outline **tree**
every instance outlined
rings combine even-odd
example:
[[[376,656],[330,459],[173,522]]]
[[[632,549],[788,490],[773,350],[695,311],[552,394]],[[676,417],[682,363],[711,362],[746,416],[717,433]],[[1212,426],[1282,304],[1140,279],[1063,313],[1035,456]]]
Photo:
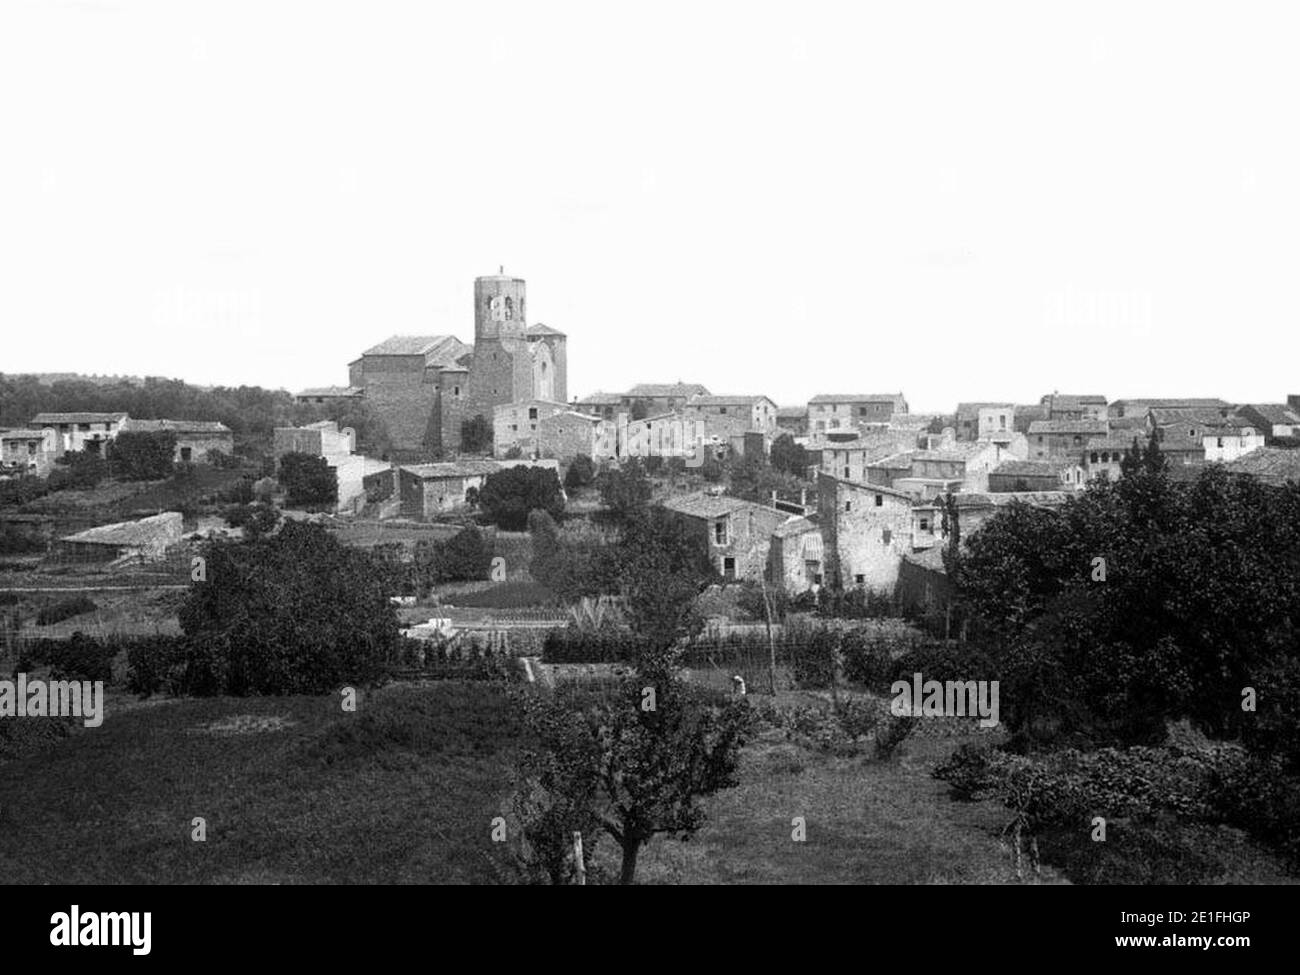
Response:
[[[486,478],[478,496],[478,505],[487,521],[509,532],[526,530],[529,513],[536,509],[544,510],[553,518],[561,517],[564,510],[564,497],[557,474],[553,469],[529,466],[518,466],[495,472]]]
[[[646,509],[652,495],[652,487],[640,458],[630,458],[619,468],[611,468],[600,473],[595,481],[602,502],[612,520],[617,523],[625,523]]]
[[[229,506],[223,512],[223,517],[231,528],[242,528],[246,538],[253,539],[261,538],[273,531],[280,521],[280,514],[274,506],[266,503],[243,503]]]
[[[377,680],[385,664],[394,658],[400,639],[398,620],[383,576],[365,552],[344,546],[319,526],[287,521],[274,536],[241,543],[215,542],[205,547],[205,580],[194,583],[178,614],[183,633],[190,638],[185,681],[187,694],[320,694]]]
[[[590,456],[579,454],[574,457],[570,463],[565,475],[564,485],[566,489],[572,490],[588,486],[593,483],[596,476],[595,466]]]
[[[124,431],[108,444],[107,457],[116,477],[126,480],[154,480],[166,478],[173,473],[177,438],[175,432],[168,430],[154,431]]]
[[[473,417],[462,421],[461,428],[461,448],[465,453],[480,454],[488,453],[492,450],[494,436],[491,422],[481,414],[477,414]]]
[[[338,492],[337,475],[324,458],[310,454],[298,452],[289,452],[280,457],[278,480],[287,492],[286,504],[292,507],[300,507],[332,504],[337,502]]]
[[[662,508],[657,507],[640,512],[625,524],[619,544],[621,590],[626,602],[633,630],[648,640],[649,649],[637,667],[643,676],[659,679],[672,670],[676,655],[675,645],[682,637],[697,634],[703,623],[695,607],[697,596],[717,576],[710,561],[706,538],[685,519]]]
[[[644,399],[638,398],[633,400],[630,413],[630,419],[635,420],[644,420],[649,414],[649,405]]]
[[[48,488],[53,491],[67,489],[86,490],[97,486],[107,475],[107,466],[103,457],[92,451],[82,450],[66,452],[56,459],[56,466],[47,479]]]
[[[770,451],[770,463],[773,469],[800,479],[806,479],[812,461],[804,447],[796,443],[792,435],[786,432],[773,441]]]
[[[553,769],[548,791],[560,801],[551,806],[551,848],[578,821],[594,822],[618,843],[622,854],[620,884],[633,884],[641,848],[656,835],[665,834],[685,840],[698,831],[707,819],[701,799],[736,784],[740,750],[753,728],[752,710],[742,698],[722,704],[709,701],[678,681],[655,685],[653,701],[638,680],[623,684],[616,700],[575,710],[554,699],[537,698],[526,716],[536,744],[524,761],[524,767]]]

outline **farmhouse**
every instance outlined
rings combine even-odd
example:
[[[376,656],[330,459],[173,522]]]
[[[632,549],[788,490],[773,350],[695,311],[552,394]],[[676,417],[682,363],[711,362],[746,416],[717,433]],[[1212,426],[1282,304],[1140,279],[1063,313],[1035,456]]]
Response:
[[[88,561],[113,562],[137,561],[154,562],[163,560],[166,556],[168,548],[180,542],[183,534],[182,515],[178,512],[166,512],[135,521],[100,526],[58,539],[56,555],[63,558]]]

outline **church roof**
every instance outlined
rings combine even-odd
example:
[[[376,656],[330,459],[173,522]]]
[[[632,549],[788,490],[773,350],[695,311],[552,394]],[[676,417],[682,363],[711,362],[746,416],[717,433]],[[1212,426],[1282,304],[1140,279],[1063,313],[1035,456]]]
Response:
[[[427,335],[423,336],[405,335],[395,335],[366,350],[362,355],[416,355],[427,354],[454,337],[447,335]]]
[[[527,327],[525,334],[528,336],[566,336],[563,332],[541,323],[538,323]]]

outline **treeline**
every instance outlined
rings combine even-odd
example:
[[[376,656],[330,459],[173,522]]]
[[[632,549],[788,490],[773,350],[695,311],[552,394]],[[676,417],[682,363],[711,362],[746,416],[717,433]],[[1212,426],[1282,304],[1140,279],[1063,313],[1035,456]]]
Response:
[[[1300,484],[1274,487],[1211,467],[1190,484],[1171,480],[1155,443],[1128,456],[1121,480],[1100,482],[1056,512],[1015,504],[984,524],[949,568],[959,593],[957,611],[969,622],[971,656],[947,673],[924,674],[939,680],[996,680],[1000,684],[1002,721],[1011,737],[1006,749],[963,752],[939,772],[963,795],[1000,798],[1014,813],[1013,828],[1041,842],[1048,859],[1096,882],[1184,882],[1213,878],[1223,865],[1203,855],[1207,832],[1223,823],[1249,832],[1300,866],[1300,672]],[[1180,742],[1170,735],[1179,726],[1189,730]],[[1109,828],[1105,844],[1089,833]]]
[[[357,431],[359,449],[381,456],[392,448],[386,425],[363,400],[297,406],[288,390],[250,386],[203,388],[175,379],[148,377],[141,384],[125,380],[105,382],[82,378],[42,382],[34,375],[0,374],[0,427],[22,427],[41,412],[125,412],[135,419],[178,419],[222,422],[234,432],[236,445],[257,453],[269,448],[275,428],[331,419]]]

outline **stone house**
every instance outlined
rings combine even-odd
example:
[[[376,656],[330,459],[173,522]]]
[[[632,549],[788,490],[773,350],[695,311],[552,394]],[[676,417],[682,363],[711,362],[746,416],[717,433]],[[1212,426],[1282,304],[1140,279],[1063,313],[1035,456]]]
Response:
[[[1080,464],[1067,459],[1033,461],[1019,460],[1005,460],[988,473],[988,493],[994,493],[1075,490],[1083,484],[1084,472]]]
[[[357,387],[328,386],[304,389],[294,395],[294,402],[299,405],[327,405],[339,402],[354,402],[364,398],[364,390]]]
[[[21,428],[0,431],[0,473],[11,475],[15,474],[45,477],[52,471],[57,454],[55,446],[56,432],[50,428],[38,429]]]
[[[710,396],[709,390],[701,384],[678,382],[674,383],[642,383],[635,385],[620,396],[620,406],[630,413],[634,405],[640,401],[646,411],[646,415],[670,413],[681,411],[694,396]]]
[[[205,463],[210,450],[229,456],[234,453],[234,440],[232,431],[225,424],[215,421],[173,420],[164,419],[154,420],[141,420],[129,418],[124,422],[123,432],[170,432],[176,436],[174,459],[176,463]]]
[[[828,583],[846,588],[860,587],[879,592],[891,592],[897,579],[899,562],[903,555],[912,550],[913,507],[910,495],[882,486],[855,483],[823,472],[818,477],[818,522],[822,529],[824,553],[824,574]]]
[[[703,494],[693,494],[671,498],[663,502],[663,507],[688,521],[707,541],[710,560],[725,582],[745,579],[756,580],[769,574],[768,562],[773,531],[791,517],[788,512],[732,497]]]
[[[400,512],[403,517],[426,520],[465,507],[469,502],[469,492],[480,490],[489,475],[502,469],[502,465],[490,460],[460,460],[462,461],[401,466],[398,470],[398,492],[400,500]]]
[[[1002,449],[998,444],[988,441],[960,442],[933,451],[917,451],[912,454],[910,481],[960,482],[962,491],[988,491],[988,475],[1004,458]]]
[[[777,408],[777,415],[776,419],[778,435],[787,433],[796,438],[806,437],[809,433],[808,412],[807,406],[786,406]]]
[[[777,526],[771,534],[768,581],[792,595],[821,587],[823,580],[823,545],[819,527],[815,521],[805,516],[794,516]]]
[[[596,416],[610,420],[615,419],[620,412],[630,412],[623,405],[623,394],[597,392],[583,398],[575,400],[571,408],[582,414]]]
[[[596,462],[619,458],[620,446],[618,422],[571,410],[566,410],[546,416],[539,421],[536,436],[537,449],[542,458],[552,458],[567,462],[580,455],[586,455]]]
[[[1300,438],[1300,411],[1285,404],[1248,404],[1237,408],[1237,414],[1243,420],[1263,433],[1268,443],[1277,438]]]
[[[55,454],[60,457],[64,452],[86,450],[103,454],[103,446],[119,434],[129,418],[126,412],[76,412],[58,413],[46,412],[34,416],[27,427],[52,430]]]
[[[572,408],[566,403],[534,399],[496,406],[492,414],[493,444],[493,455],[500,459],[516,447],[522,456],[532,456],[539,452],[538,431],[541,420],[559,413],[569,412]]]
[[[155,562],[165,560],[170,547],[181,542],[183,531],[183,518],[180,512],[166,512],[139,520],[99,526],[59,539],[55,549],[56,556],[69,559],[111,563],[131,561]]]
[[[1028,430],[1029,460],[1040,460],[1061,458],[1077,455],[1093,439],[1106,437],[1109,431],[1107,422],[1095,420],[1047,420],[1034,422]]]
[[[1007,402],[1006,404],[980,406],[977,412],[977,432],[976,439],[987,439],[997,435],[1010,436],[1014,431],[1015,405]]]
[[[628,419],[622,427],[622,457],[665,457],[700,458],[700,450],[711,447],[716,450],[728,446],[728,441],[710,435],[706,418],[699,415],[676,413],[666,413],[638,420]]]
[[[877,425],[888,425],[895,414],[904,414],[908,412],[908,405],[902,393],[892,394],[817,394],[809,400],[807,413],[810,435],[818,435],[833,430],[853,429]]]
[[[706,437],[725,444],[748,433],[757,432],[772,436],[776,434],[776,403],[769,398],[761,395],[746,396],[742,395],[729,396],[697,395],[689,399],[683,411],[686,416],[704,420]]]
[[[1143,399],[1122,399],[1114,401],[1108,406],[1108,417],[1112,419],[1136,416],[1145,417],[1151,409],[1175,410],[1214,411],[1227,411],[1232,408],[1226,401],[1216,398],[1145,398]]]
[[[1073,421],[1090,420],[1106,421],[1109,414],[1107,399],[1101,395],[1072,395],[1054,393],[1043,396],[1041,403],[1047,410],[1046,420],[1069,420]]]

